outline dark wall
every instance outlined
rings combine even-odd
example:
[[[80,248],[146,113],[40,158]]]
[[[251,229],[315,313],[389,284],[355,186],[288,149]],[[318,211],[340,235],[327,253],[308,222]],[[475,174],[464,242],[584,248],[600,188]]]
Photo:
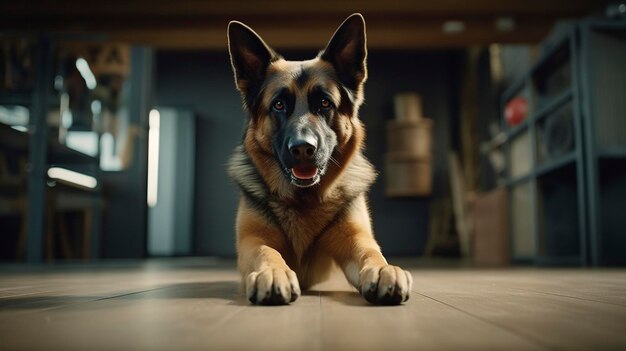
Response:
[[[392,101],[395,94],[407,91],[416,91],[422,96],[424,116],[434,119],[433,150],[433,197],[441,196],[448,192],[448,164],[447,160],[451,133],[458,115],[458,100],[456,96],[458,81],[458,69],[462,55],[456,52],[371,52],[368,59],[369,77],[366,86],[365,102],[360,114],[368,129],[368,137],[366,154],[379,171],[383,171],[386,148],[386,121],[394,116]],[[376,236],[385,253],[392,255],[416,255],[422,253],[426,243],[428,230],[428,209],[431,198],[390,199],[384,196],[385,173],[382,173],[370,193],[370,202]]]
[[[233,147],[240,141],[245,118],[239,96],[235,89],[226,51],[220,52],[161,52],[157,54],[156,89],[156,103],[161,106],[184,105],[193,107],[200,117],[197,122],[195,254],[206,255],[231,256],[235,255],[234,224],[237,201],[237,191],[225,174],[224,166]],[[382,173],[386,143],[385,120],[393,117],[392,100],[395,93],[414,90],[422,95],[425,116],[435,119],[433,168],[435,196],[445,193],[447,188],[447,152],[450,141],[450,122],[457,113],[455,96],[458,66],[461,55],[457,52],[369,52],[369,79],[366,85],[366,100],[361,110],[361,117],[369,128],[366,155]],[[427,237],[429,198],[389,199],[384,196],[384,174],[380,175],[370,194],[370,201],[376,235],[385,253],[391,255],[417,255],[422,253]],[[285,54],[288,59],[311,58],[316,52]]]
[[[224,169],[231,151],[241,139],[245,116],[241,108],[241,100],[235,89],[234,82],[227,53],[195,52],[191,53],[169,52],[157,53],[156,90],[156,103],[160,106],[189,106],[197,113],[196,134],[195,218],[194,253],[201,255],[234,256],[235,252],[234,233],[234,225],[237,202],[237,189],[229,180]]]

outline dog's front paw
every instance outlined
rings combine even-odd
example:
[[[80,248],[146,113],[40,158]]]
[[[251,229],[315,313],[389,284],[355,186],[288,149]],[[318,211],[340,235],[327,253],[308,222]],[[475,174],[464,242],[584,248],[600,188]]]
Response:
[[[359,291],[367,301],[373,304],[384,305],[397,305],[408,300],[412,285],[412,277],[410,273],[397,266],[388,265],[381,267],[365,267],[360,272],[360,284]]]
[[[295,301],[301,293],[297,277],[294,271],[287,269],[266,268],[265,270],[250,273],[247,277],[246,282],[246,293],[248,300],[254,304],[267,305],[283,305]]]

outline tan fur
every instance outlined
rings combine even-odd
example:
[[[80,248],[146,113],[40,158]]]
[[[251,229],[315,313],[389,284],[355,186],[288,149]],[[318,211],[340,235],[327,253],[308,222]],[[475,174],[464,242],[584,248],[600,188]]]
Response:
[[[242,147],[236,150],[230,165],[230,172],[243,190],[262,199],[268,213],[259,210],[242,196],[239,206],[236,224],[237,236],[238,265],[248,297],[256,303],[273,294],[280,294],[287,302],[295,300],[301,288],[306,288],[325,279],[334,263],[342,268],[350,282],[372,303],[388,303],[384,295],[392,294],[401,295],[401,300],[394,300],[394,304],[408,299],[411,283],[410,274],[394,266],[389,266],[374,238],[365,194],[377,174],[362,154],[365,138],[365,129],[358,116],[358,108],[362,101],[361,86],[355,91],[354,110],[349,114],[338,114],[331,126],[337,137],[337,145],[327,171],[313,189],[302,193],[285,177],[272,150],[270,138],[276,127],[269,116],[261,114],[250,119]],[[273,92],[287,86],[296,93],[296,99],[306,99],[307,92],[312,85],[323,86],[328,90],[335,105],[339,107],[341,96],[332,65],[319,58],[307,61],[293,62],[279,59],[269,65],[264,83],[265,95],[261,96],[261,111],[269,110]],[[302,87],[296,84],[297,73],[305,67],[312,77]],[[320,117],[310,117],[310,123],[315,123]]]

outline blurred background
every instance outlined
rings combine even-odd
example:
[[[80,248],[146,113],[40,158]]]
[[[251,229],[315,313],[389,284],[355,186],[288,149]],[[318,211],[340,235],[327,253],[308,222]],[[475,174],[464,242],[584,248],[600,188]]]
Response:
[[[4,1],[0,5],[0,261],[34,263],[179,256],[235,257],[234,224],[238,192],[225,173],[225,165],[233,147],[239,142],[246,117],[234,85],[227,49],[226,30],[229,20],[243,20],[289,60],[313,58],[348,14],[361,11],[367,21],[369,78],[360,115],[368,129],[367,156],[382,173],[370,194],[374,229],[385,254],[394,257],[446,257],[484,265],[536,264],[543,265],[622,265],[626,263],[626,229],[622,217],[626,199],[626,3],[591,0],[433,1],[186,1],[182,2],[65,0],[53,1]]]

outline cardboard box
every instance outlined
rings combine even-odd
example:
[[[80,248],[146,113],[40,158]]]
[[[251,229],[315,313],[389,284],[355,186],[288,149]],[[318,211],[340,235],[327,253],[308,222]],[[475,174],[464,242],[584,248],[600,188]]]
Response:
[[[411,154],[401,153],[390,153],[385,156],[386,195],[391,197],[414,196],[426,196],[431,194],[432,188],[432,172],[431,161],[429,157],[419,157]]]
[[[393,153],[399,152],[412,154],[418,157],[431,157],[433,120],[429,119],[420,119],[422,120],[411,122],[405,122],[391,121],[387,123],[387,130],[388,152]]]
[[[476,198],[473,204],[474,221],[475,225],[474,242],[474,262],[479,265],[500,266],[505,266],[510,264],[510,246],[508,226],[508,194],[505,187],[499,187],[492,191],[481,195]]]

